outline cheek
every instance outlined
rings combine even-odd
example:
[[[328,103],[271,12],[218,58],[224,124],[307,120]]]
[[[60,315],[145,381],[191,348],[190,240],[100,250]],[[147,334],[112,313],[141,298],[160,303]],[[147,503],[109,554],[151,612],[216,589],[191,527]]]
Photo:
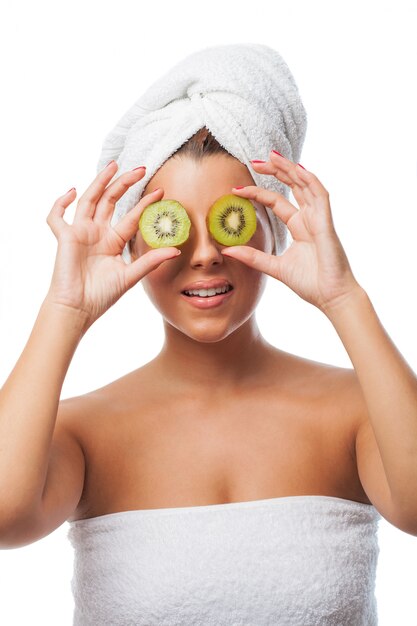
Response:
[[[146,292],[154,298],[163,293],[168,281],[165,276],[164,268],[160,266],[150,271],[147,275],[142,278],[142,282]]]
[[[242,293],[242,306],[244,311],[249,314],[255,310],[264,292],[267,282],[267,275],[262,272],[253,271],[250,276],[248,276],[245,282],[245,287]]]
[[[251,309],[256,305],[264,290],[267,280],[267,275],[263,272],[255,269],[243,263],[237,261],[235,267],[235,273],[237,289],[235,302],[246,311]],[[251,246],[257,249],[262,249],[261,245],[256,245],[252,242]]]
[[[266,214],[261,217],[258,216],[257,230],[253,239],[254,241],[253,246],[267,253],[271,253],[273,249],[274,245],[274,238],[270,223],[268,218]]]
[[[264,288],[267,280],[267,275],[263,272],[256,270],[251,269],[250,272],[250,276],[248,276],[246,284],[251,293],[253,293],[255,298],[257,298]]]
[[[246,244],[263,251],[266,251],[268,247],[268,234],[265,225],[262,221],[258,219],[257,229],[254,235],[250,241]]]
[[[141,281],[145,291],[154,303],[158,303],[162,304],[166,302],[172,297],[174,277],[178,272],[178,268],[173,267],[175,260],[169,259],[151,271],[143,277]]]

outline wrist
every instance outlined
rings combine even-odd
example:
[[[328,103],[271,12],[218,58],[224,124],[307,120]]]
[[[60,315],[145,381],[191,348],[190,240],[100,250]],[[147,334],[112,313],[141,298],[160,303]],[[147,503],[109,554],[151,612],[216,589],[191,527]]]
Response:
[[[351,290],[321,308],[322,312],[328,317],[330,321],[336,319],[339,315],[344,314],[353,308],[360,306],[367,300],[369,300],[368,295],[361,285],[357,284],[353,286]]]
[[[41,313],[49,317],[60,320],[67,325],[68,329],[81,338],[91,325],[91,322],[88,315],[82,311],[61,303],[56,302],[47,294],[41,306]]]

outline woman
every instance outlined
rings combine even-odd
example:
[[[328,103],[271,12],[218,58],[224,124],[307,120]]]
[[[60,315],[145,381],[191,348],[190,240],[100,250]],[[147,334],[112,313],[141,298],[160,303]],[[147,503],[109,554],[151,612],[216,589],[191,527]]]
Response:
[[[9,477],[16,457],[26,461],[8,481],[0,523],[1,547],[14,548],[40,539],[68,520],[76,557],[73,584],[76,624],[377,624],[374,588],[377,553],[376,524],[381,516],[405,532],[417,535],[415,454],[411,442],[417,440],[417,378],[383,330],[364,287],[355,278],[333,224],[328,192],[316,175],[271,149],[267,161],[252,160],[253,170],[279,181],[292,190],[298,208],[277,192],[257,186],[247,167],[223,148],[204,127],[159,167],[147,184],[142,199],[114,226],[109,225],[118,200],[145,176],[146,168],[136,168],[117,177],[117,162],[109,162],[79,199],[72,226],[64,221],[65,210],[75,199],[74,188],[55,202],[47,221],[59,243],[52,281],[26,347],[0,393],[0,436],[7,444],[1,455],[1,475]],[[63,381],[78,343],[93,323],[139,280],[164,320],[165,344],[154,360],[104,387],[81,396],[59,401]],[[353,363],[351,370],[300,358],[270,345],[262,336],[254,315],[269,274],[324,313],[336,329]],[[230,193],[251,200],[256,210],[257,230],[246,246],[224,247],[207,230],[208,210],[219,197]],[[149,248],[138,230],[139,219],[146,207],[164,197],[177,200],[185,207],[192,225],[188,239],[179,247]],[[294,241],[286,251],[278,257],[267,208],[286,225]],[[222,296],[183,294],[201,287],[201,283],[229,288]],[[125,265],[120,254],[129,243],[133,263]]]

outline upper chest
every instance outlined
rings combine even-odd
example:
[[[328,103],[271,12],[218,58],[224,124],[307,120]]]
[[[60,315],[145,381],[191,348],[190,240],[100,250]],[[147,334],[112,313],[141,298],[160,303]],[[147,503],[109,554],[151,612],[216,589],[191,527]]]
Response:
[[[232,394],[181,392],[163,395],[164,386],[148,380],[141,393],[129,397],[123,387],[115,388],[97,407],[103,406],[77,424],[77,433],[86,457],[86,477],[84,493],[77,515],[94,514],[131,508],[153,508],[229,500],[233,501],[309,493],[320,493],[356,499],[365,498],[357,476],[353,449],[356,427],[355,415],[349,409],[349,397],[341,380],[341,370],[336,368],[332,371],[318,371],[302,385],[283,389],[277,384],[268,383]]]

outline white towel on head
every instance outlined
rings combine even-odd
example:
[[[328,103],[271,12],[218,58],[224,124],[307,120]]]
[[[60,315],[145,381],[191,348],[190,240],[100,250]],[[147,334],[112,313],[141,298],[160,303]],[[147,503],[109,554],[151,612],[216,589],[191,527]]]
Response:
[[[201,128],[206,127],[230,154],[246,165],[256,185],[289,196],[289,188],[272,176],[259,174],[253,170],[250,159],[268,160],[270,151],[275,149],[294,162],[299,161],[307,125],[307,117],[294,78],[285,61],[277,51],[265,45],[249,43],[224,45],[205,48],[188,56],[174,66],[151,86],[122,117],[104,141],[97,168],[98,173],[114,158],[119,165],[115,177],[140,165],[145,165],[147,169],[144,177],[129,189],[116,204],[111,224],[115,224],[139,201],[148,182],[156,172],[173,153]],[[275,241],[275,254],[281,254],[287,246],[287,226],[266,206]],[[122,255],[126,262],[132,261],[127,244]]]

